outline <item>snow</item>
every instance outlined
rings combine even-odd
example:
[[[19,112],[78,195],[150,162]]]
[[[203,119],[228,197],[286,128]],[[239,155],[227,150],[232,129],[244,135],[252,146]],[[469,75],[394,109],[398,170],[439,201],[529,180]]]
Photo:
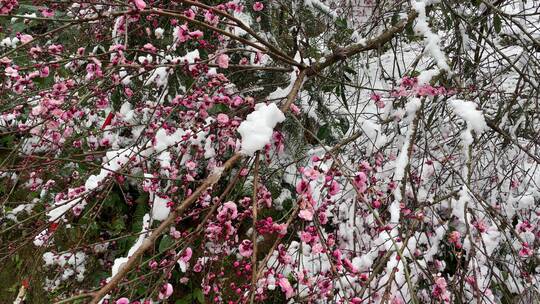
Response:
[[[189,52],[184,56],[179,58],[180,60],[180,62],[185,62],[189,65],[190,65],[188,69],[191,71],[196,68],[192,66],[200,57],[199,51],[196,49],[193,51]]]
[[[13,38],[12,38],[7,37],[0,41],[0,47],[10,47],[15,48],[17,44],[18,42],[19,44],[19,39],[15,37]]]
[[[439,46],[440,38],[437,34],[433,33],[430,29],[427,21],[426,10],[426,3],[423,1],[412,1],[412,7],[416,10],[418,14],[417,21],[414,27],[415,32],[424,36],[425,38],[425,43],[426,51],[430,53],[439,68],[440,69],[445,71],[450,72],[450,68],[446,61],[446,57]]]
[[[170,200],[166,198],[162,197],[158,195],[154,195],[155,197],[153,202],[152,211],[152,219],[162,221],[166,219],[170,213],[170,209],[167,205]]]
[[[61,199],[55,202],[53,206],[46,214],[49,219],[49,222],[55,222],[64,218],[64,216],[68,211],[76,208],[80,211],[82,211],[86,205],[86,201],[83,197],[94,190],[98,189],[107,177],[111,174],[116,172],[126,165],[132,157],[138,153],[139,149],[134,147],[124,149],[108,151],[103,159],[103,164],[99,174],[95,175],[90,175],[85,182],[84,186],[84,190],[79,193],[74,197],[67,199]],[[45,230],[35,237],[34,242],[35,246],[41,246],[45,243],[47,236],[47,231]],[[67,193],[76,192],[75,189],[69,188]]]
[[[170,147],[177,144],[182,141],[183,136],[187,133],[184,130],[180,129],[177,130],[173,133],[169,135],[167,131],[164,129],[159,129],[156,133],[155,137],[155,141],[154,148],[157,153],[160,153],[164,151]]]
[[[52,222],[56,221],[62,217],[67,211],[71,209],[80,202],[81,202],[82,198],[81,197],[70,200],[62,200],[56,203],[55,204],[55,208],[47,212],[47,216],[49,217],[49,221]]]
[[[118,258],[115,259],[111,270],[111,277],[107,278],[107,282],[118,273],[121,269],[121,268],[129,259],[142,245],[146,239],[150,225],[150,214],[145,214],[142,221],[142,228],[137,240],[134,244],[129,250],[127,256]],[[107,295],[99,302],[102,303],[104,299],[108,298],[111,296]]]
[[[412,135],[413,130],[413,126],[410,126],[404,143],[401,149],[398,157],[395,164],[395,169],[394,180],[399,181],[403,180],[405,167],[407,166],[409,160],[408,158],[408,154],[410,138]],[[420,108],[421,104],[420,99],[416,98],[412,98],[406,105],[406,110],[408,118],[412,121],[415,115],[416,111]]]
[[[253,20],[252,19],[249,15],[243,12],[240,12],[234,11],[233,15],[236,19],[240,20],[243,24],[249,27],[253,24]],[[246,31],[238,26],[234,26],[229,28],[230,32],[235,35],[240,36],[246,35],[247,33]]]
[[[56,276],[54,280],[50,280],[47,278],[45,286],[49,290],[54,290],[63,282],[75,276],[75,279],[79,282],[83,281],[86,270],[86,263],[87,257],[85,253],[81,251],[72,253],[70,252],[59,254],[51,252],[45,252],[42,256],[46,267],[56,267],[61,269],[59,276]]]
[[[18,214],[24,211],[28,213],[30,213],[36,204],[34,203],[29,203],[27,204],[23,204],[19,205],[12,210],[5,213],[5,218],[8,219],[18,222],[17,217]]]
[[[316,8],[328,15],[333,17],[334,18],[338,18],[339,16],[327,5],[319,0],[304,0],[304,3],[307,7]]]
[[[425,70],[420,72],[419,76],[417,77],[418,81],[418,84],[421,85],[429,84],[429,83],[433,77],[437,76],[440,72],[441,71],[437,68],[432,68],[434,69]]]
[[[468,101],[460,100],[456,99],[449,102],[450,105],[455,113],[461,118],[466,121],[467,125],[479,134],[483,132],[483,131],[487,129],[487,125],[483,115],[481,111],[476,109],[476,104],[472,102]]]
[[[474,142],[472,131],[473,130],[479,135],[485,130],[487,129],[487,125],[485,121],[484,117],[481,111],[476,110],[476,104],[470,101],[458,100],[457,99],[449,102],[450,106],[452,107],[454,112],[467,123],[467,128],[462,132],[461,136],[463,143],[463,154],[467,162],[470,158],[469,146]],[[469,167],[465,165],[463,169],[464,169],[464,176],[468,176]]]
[[[289,84],[287,87],[283,88],[278,87],[277,89],[268,95],[267,99],[270,100],[277,100],[285,98],[292,89],[295,82],[296,82],[297,76],[297,72],[295,68],[294,71],[289,74],[290,78],[289,79]]]
[[[167,67],[159,67],[155,69],[154,69],[150,75],[147,79],[144,84],[145,86],[150,84],[151,83],[155,83],[157,87],[159,87],[166,86],[168,82],[168,76],[172,74],[172,70],[171,70]]]
[[[154,30],[154,33],[157,39],[162,39],[164,35],[164,29],[159,27]]]
[[[285,121],[285,116],[277,106],[273,103],[267,105],[263,103],[260,103],[255,106],[255,111],[251,113],[247,116],[245,121],[242,122],[238,128],[238,132],[240,133],[242,138],[241,145],[241,153],[252,156],[257,151],[263,149],[265,145],[270,143],[273,135],[273,128],[279,123]]]

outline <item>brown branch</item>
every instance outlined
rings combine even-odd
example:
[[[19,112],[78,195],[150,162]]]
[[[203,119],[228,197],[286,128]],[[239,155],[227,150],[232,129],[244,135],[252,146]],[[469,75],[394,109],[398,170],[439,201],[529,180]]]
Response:
[[[407,25],[413,21],[417,17],[418,13],[413,9],[408,15],[407,19],[404,19],[400,21],[394,26],[390,28],[377,37],[368,40],[364,42],[357,43],[346,47],[338,47],[330,54],[324,57],[322,61],[311,67],[308,71],[308,76],[310,76],[318,73],[322,70],[338,62],[346,59],[361,52],[377,49],[393,38],[399,33],[403,31]]]
[[[252,259],[252,283],[250,293],[250,303],[253,304],[256,287],[257,277],[257,233],[256,226],[258,214],[257,197],[257,193],[259,173],[259,159],[261,153],[257,152],[254,162],[254,175],[253,186],[252,209],[252,222],[253,220],[252,229],[252,247],[253,245],[251,261]]]

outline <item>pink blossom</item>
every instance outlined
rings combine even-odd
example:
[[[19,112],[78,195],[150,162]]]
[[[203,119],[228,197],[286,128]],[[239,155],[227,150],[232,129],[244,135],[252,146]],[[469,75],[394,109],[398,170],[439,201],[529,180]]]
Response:
[[[219,54],[216,61],[219,67],[223,69],[227,69],[229,66],[229,56],[226,54]]]
[[[253,10],[259,12],[257,11],[262,11],[264,8],[264,4],[258,1],[253,4]]]
[[[143,51],[144,50],[151,53],[155,53],[157,52],[157,48],[150,43],[146,43],[143,47]]]
[[[115,304],[129,304],[130,302],[128,298],[124,297],[121,297],[123,298],[118,298],[120,299],[116,300]]]
[[[195,39],[201,39],[199,38],[203,37],[203,32],[199,30],[194,30],[196,31],[192,31],[188,33],[189,35],[190,36]]]
[[[188,247],[181,253],[180,257],[177,262],[179,265],[180,269],[182,272],[186,272],[189,260],[191,259],[192,255],[192,249],[189,247]]]
[[[363,193],[367,190],[367,184],[366,186],[367,177],[365,173],[363,172],[358,172],[354,178],[353,181],[354,186],[355,186],[358,191],[358,192]]]
[[[450,243],[454,244],[457,248],[461,248],[462,244],[461,243],[461,235],[459,231],[452,231],[450,234],[448,239]]]
[[[313,180],[317,179],[319,175],[319,171],[316,170],[311,168],[304,168],[302,172],[308,179]]]
[[[134,3],[138,10],[144,10],[146,8],[146,4],[145,1],[141,0],[134,0]]]
[[[333,196],[339,193],[340,189],[340,186],[338,182],[334,180],[335,181],[332,181],[330,186],[329,189],[329,193],[332,197]]]
[[[173,286],[169,283],[167,283],[161,287],[158,297],[161,300],[169,298],[172,295],[173,291]]]
[[[207,10],[204,14],[205,22],[211,25],[215,25],[219,22],[219,18],[209,10]]]
[[[312,240],[313,239],[311,233],[303,231],[303,232],[300,233],[300,239],[305,243],[310,243]]]
[[[372,93],[370,96],[370,99],[376,102],[381,100],[381,95],[376,93]]]
[[[187,169],[191,171],[195,170],[197,166],[197,163],[192,160],[190,160],[186,162],[186,165],[185,163]]]
[[[47,66],[45,66],[41,68],[39,72],[40,73],[40,77],[44,78],[49,76],[49,67]]]
[[[519,252],[519,256],[522,257],[528,257],[533,255],[533,251],[530,247],[530,246],[527,242],[523,242],[525,243],[522,243],[522,247]]]
[[[293,114],[298,115],[300,114],[300,110],[294,103],[290,105],[290,109]]]
[[[344,258],[343,261],[343,263],[347,269],[349,271],[353,273],[357,273],[358,271],[357,269],[348,258]]]
[[[314,254],[322,253],[324,250],[324,248],[321,243],[317,242],[316,244],[312,245],[311,249],[311,253]]]
[[[220,221],[224,221],[230,218],[231,219],[235,219],[238,215],[237,206],[234,202],[230,201],[225,203],[220,208],[218,213],[217,218]]]
[[[353,297],[355,298],[352,298],[350,303],[355,304],[360,304],[362,303],[362,299],[358,297]]]
[[[54,11],[52,9],[48,8],[45,8],[40,10],[41,14],[45,17],[53,17],[54,15]]]
[[[281,236],[282,236],[286,235],[288,226],[285,223],[281,224],[274,223],[272,227],[272,229],[276,232]]]
[[[175,27],[174,31],[173,32],[174,36],[179,40],[175,41],[178,42],[182,43],[187,41],[191,38],[189,35],[187,24],[183,24],[183,25]]]
[[[251,256],[253,252],[253,249],[252,242],[249,240],[246,239],[242,241],[242,242],[239,246],[239,251],[241,256],[245,257],[249,257]]]
[[[194,19],[196,15],[194,11],[191,9],[189,9],[185,11],[184,14],[184,15],[190,19],[194,20],[192,19]]]
[[[450,295],[448,291],[447,290],[447,283],[445,279],[441,277],[440,277],[435,280],[435,285],[432,292],[432,295],[436,298],[446,303],[449,303],[450,299]]]
[[[16,0],[4,0],[0,1],[0,14],[9,14],[14,8],[18,6],[18,1]]]
[[[221,113],[217,115],[217,120],[219,124],[224,125],[228,123],[229,121],[229,119],[228,115]]]
[[[312,221],[313,219],[313,215],[312,211],[305,209],[301,210],[298,215],[300,216],[299,217],[307,221]]]
[[[23,34],[22,36],[21,34],[20,41],[25,44],[28,43],[33,40],[33,37],[32,36],[27,34]]]
[[[311,191],[311,189],[308,182],[307,181],[302,179],[302,180],[299,181],[296,187],[296,192],[299,194],[309,194]]]
[[[192,249],[189,247],[187,247],[182,254],[180,258],[181,261],[187,262],[191,259],[192,255]]]
[[[487,231],[488,227],[484,221],[482,220],[477,220],[472,223],[475,228],[480,232],[482,233]]]
[[[283,277],[279,279],[278,284],[281,288],[284,293],[285,293],[286,299],[287,299],[291,298],[294,294],[294,290],[287,279]]]
[[[239,60],[239,65],[247,65],[249,63],[249,59],[245,57],[242,57],[240,61]]]

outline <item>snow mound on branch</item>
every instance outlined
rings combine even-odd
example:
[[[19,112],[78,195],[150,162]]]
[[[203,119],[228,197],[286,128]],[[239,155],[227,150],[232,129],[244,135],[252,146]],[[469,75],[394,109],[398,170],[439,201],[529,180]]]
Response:
[[[461,118],[466,121],[467,125],[475,131],[480,134],[486,129],[487,129],[487,125],[483,115],[481,111],[476,109],[476,104],[472,102],[468,101],[460,100],[453,100],[449,102],[449,103],[455,113]]]
[[[273,129],[277,124],[285,120],[285,116],[278,107],[274,104],[267,105],[263,103],[255,105],[255,111],[249,114],[243,122],[239,125],[238,131],[241,135],[242,139],[241,146],[241,152],[247,155],[252,155],[257,151],[261,149],[272,140]]]
[[[161,196],[155,195],[155,197],[152,208],[152,219],[162,221],[166,219],[170,213],[170,208],[168,205],[169,199],[160,197]]]

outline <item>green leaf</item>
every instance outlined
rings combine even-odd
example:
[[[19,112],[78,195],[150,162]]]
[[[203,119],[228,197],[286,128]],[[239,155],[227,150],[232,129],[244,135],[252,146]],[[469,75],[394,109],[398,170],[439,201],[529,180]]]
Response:
[[[112,224],[112,228],[115,233],[117,233],[121,232],[125,229],[125,225],[124,221],[122,217],[118,217],[114,219]]]
[[[133,215],[132,225],[131,230],[133,232],[140,232],[142,228],[143,221],[144,215],[148,212],[149,208],[147,202],[148,198],[147,195],[143,195],[136,200],[137,203],[135,211]]]
[[[498,35],[501,31],[501,28],[502,24],[500,16],[497,14],[495,14],[493,18],[493,22],[495,31]]]
[[[174,243],[174,240],[170,237],[167,235],[165,235],[160,241],[158,249],[160,253],[164,252],[165,251],[171,247]]]
[[[105,207],[109,207],[114,209],[115,207],[120,205],[122,203],[122,199],[120,197],[116,192],[113,192],[104,200],[103,205]]]
[[[338,27],[343,28],[347,28],[347,20],[343,18],[340,18],[336,20],[335,23]]]
[[[26,29],[26,25],[22,22],[17,22],[11,26],[11,29],[13,33],[22,32]]]
[[[332,84],[324,84],[321,88],[322,91],[328,93],[333,92],[331,91],[335,90],[336,85]]]
[[[182,298],[175,301],[175,304],[192,304],[194,299],[193,298],[193,294],[188,294]]]
[[[319,129],[317,133],[317,138],[319,138],[321,140],[325,140],[329,138],[331,133],[331,126],[328,124],[323,124]]]
[[[38,7],[33,5],[25,4],[20,4],[19,7],[24,10],[27,11],[36,12],[38,11]]]
[[[229,107],[223,104],[215,104],[215,105],[211,107],[208,111],[209,114],[213,115],[219,113],[225,113],[229,111]]]
[[[348,120],[344,118],[340,118],[339,121],[339,126],[341,130],[343,133],[344,135],[347,132],[350,126],[349,127],[349,122]]]
[[[196,298],[199,303],[203,304],[205,303],[205,299],[202,291],[199,287],[199,289],[195,289],[193,293],[194,297]]]

